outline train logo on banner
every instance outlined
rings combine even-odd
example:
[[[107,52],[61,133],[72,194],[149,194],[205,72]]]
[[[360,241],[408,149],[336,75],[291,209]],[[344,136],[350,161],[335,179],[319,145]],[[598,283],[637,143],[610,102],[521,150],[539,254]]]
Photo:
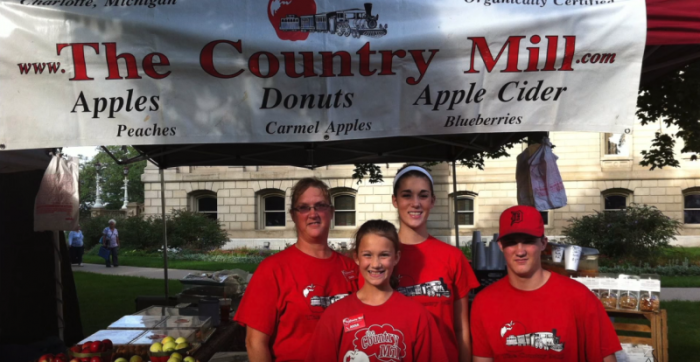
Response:
[[[308,33],[325,33],[354,38],[366,37],[379,38],[387,34],[388,24],[378,24],[379,14],[372,15],[372,3],[364,3],[364,10],[358,8],[332,11],[323,13],[309,14],[308,12],[302,16],[300,10],[288,13],[282,17],[279,13],[283,5],[288,6],[301,0],[279,1],[275,0],[271,3],[270,14],[270,20],[276,28],[279,37],[283,40],[306,40]]]

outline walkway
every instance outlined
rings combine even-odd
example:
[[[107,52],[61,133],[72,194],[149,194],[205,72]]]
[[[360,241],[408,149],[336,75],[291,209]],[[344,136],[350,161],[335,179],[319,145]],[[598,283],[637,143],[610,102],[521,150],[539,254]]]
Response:
[[[164,268],[158,268],[137,267],[129,266],[123,266],[107,268],[104,264],[88,264],[84,263],[82,268],[72,264],[72,271],[96,273],[108,275],[143,277],[151,279],[164,279]],[[168,269],[168,279],[173,280],[177,280],[182,279],[190,273],[202,273],[202,271],[178,269]]]
[[[112,275],[128,276],[143,277],[153,279],[164,279],[164,272],[162,268],[155,268],[124,266],[108,268],[100,264],[83,264],[83,268],[73,265],[73,271],[78,271]],[[693,301],[700,301],[700,288],[662,288],[661,296],[664,301],[674,300]],[[202,273],[202,271],[175,269],[168,269],[168,278],[173,280],[182,279],[187,275],[191,273]]]

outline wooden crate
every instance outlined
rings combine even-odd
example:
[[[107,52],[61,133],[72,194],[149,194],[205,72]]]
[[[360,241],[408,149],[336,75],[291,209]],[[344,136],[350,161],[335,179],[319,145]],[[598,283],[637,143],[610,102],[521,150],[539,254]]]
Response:
[[[659,362],[669,362],[668,353],[667,320],[667,311],[662,309],[659,313],[647,312],[616,310],[607,310],[609,317],[615,317],[633,319],[639,319],[649,323],[649,324],[626,323],[618,322],[613,323],[614,327],[617,332],[625,331],[630,332],[639,332],[648,335],[643,337],[619,336],[621,343],[646,344],[653,347],[655,360]]]

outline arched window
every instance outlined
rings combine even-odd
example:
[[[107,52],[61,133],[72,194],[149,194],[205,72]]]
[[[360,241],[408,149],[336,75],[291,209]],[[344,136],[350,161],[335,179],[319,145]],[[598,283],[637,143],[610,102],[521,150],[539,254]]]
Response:
[[[285,194],[282,190],[272,189],[266,189],[258,192],[258,202],[260,213],[260,222],[259,229],[284,227],[286,226]]]
[[[694,188],[683,191],[684,203],[683,207],[684,213],[684,224],[700,224],[700,188]]]
[[[352,227],[356,226],[356,190],[349,188],[338,188],[330,190],[331,194],[331,200],[335,208],[335,212],[333,222],[333,227]]]
[[[606,190],[601,193],[603,206],[603,211],[619,211],[627,207],[629,203],[629,200],[632,195],[632,191],[630,190],[620,188],[618,189],[612,189]]]
[[[194,191],[189,194],[189,200],[190,210],[203,214],[208,217],[216,220],[218,216],[217,201],[217,197],[216,193],[212,191],[202,190],[197,190],[199,191]]]
[[[476,222],[476,193],[468,191],[457,192],[457,197],[455,201],[454,194],[449,194],[451,208],[450,217],[450,225],[454,224],[454,214],[455,208],[457,213],[457,220],[459,225],[464,226],[474,226]]]

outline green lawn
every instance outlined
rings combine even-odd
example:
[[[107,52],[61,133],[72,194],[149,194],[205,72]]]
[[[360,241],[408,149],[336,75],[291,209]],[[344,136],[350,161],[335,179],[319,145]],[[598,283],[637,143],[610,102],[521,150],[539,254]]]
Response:
[[[667,287],[696,288],[700,287],[700,276],[661,276],[661,283],[662,287]]]
[[[224,262],[217,262],[190,260],[169,260],[168,265],[169,269],[184,269],[208,271],[216,271],[228,269],[241,269],[249,272],[253,272],[257,268],[257,264],[228,263]],[[150,267],[163,268],[163,260],[161,257],[145,256],[120,256],[119,261],[120,265],[129,266]],[[88,263],[101,264],[105,263],[104,259],[98,256],[90,255],[83,255],[83,262]]]
[[[81,312],[84,335],[88,336],[98,330],[103,329],[124,315],[135,313],[135,298],[140,295],[164,295],[164,284],[162,280],[106,275],[81,272],[74,272]],[[668,325],[669,355],[671,361],[691,362],[695,361],[700,362],[700,303],[696,302],[666,301],[661,306],[668,311]],[[181,289],[180,281],[170,281],[169,285],[171,296],[179,293]]]
[[[661,308],[666,309],[668,314],[669,360],[687,362],[696,361],[700,361],[700,327],[700,302],[672,301],[668,301],[661,304]]]
[[[74,272],[75,280],[81,313],[81,319],[83,326],[83,331],[85,338],[98,330],[105,329],[110,324],[124,315],[135,313],[135,300],[137,296],[153,296],[164,295],[164,280],[135,277],[114,276],[83,272]],[[169,295],[174,295],[180,292],[183,286],[176,280],[169,280]]]

